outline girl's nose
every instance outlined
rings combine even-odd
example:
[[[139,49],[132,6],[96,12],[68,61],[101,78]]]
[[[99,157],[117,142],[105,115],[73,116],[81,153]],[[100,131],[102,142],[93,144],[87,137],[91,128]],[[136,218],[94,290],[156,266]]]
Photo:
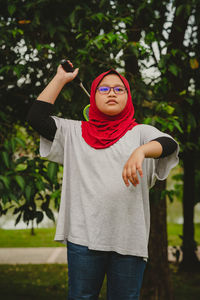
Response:
[[[115,95],[114,89],[112,88],[111,88],[108,94],[113,96],[114,95]]]

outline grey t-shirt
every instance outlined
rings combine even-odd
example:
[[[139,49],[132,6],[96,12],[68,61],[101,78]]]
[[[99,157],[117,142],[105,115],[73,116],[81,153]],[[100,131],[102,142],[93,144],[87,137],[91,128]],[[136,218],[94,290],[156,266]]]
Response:
[[[163,180],[167,177],[170,171],[178,162],[178,149],[172,154],[167,157],[158,159],[145,158],[143,164],[143,177],[135,188],[132,184],[127,188],[122,178],[123,167],[133,151],[141,145],[161,136],[170,136],[149,125],[138,125],[129,131],[118,141],[110,147],[103,149],[94,149],[86,143],[82,136],[81,121],[71,120],[53,117],[56,122],[57,130],[53,142],[41,137],[40,142],[40,152],[41,156],[58,163],[63,164],[63,175],[61,199],[56,231],[55,240],[65,243],[68,239],[71,242],[88,247],[89,249],[107,251],[114,251],[124,255],[134,255],[148,258],[148,244],[150,225],[149,194],[149,188],[154,185],[156,178]]]

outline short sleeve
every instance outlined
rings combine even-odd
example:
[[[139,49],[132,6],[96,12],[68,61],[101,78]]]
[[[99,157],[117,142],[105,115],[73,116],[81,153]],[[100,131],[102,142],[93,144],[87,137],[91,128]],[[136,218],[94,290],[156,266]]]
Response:
[[[69,120],[53,116],[52,118],[55,120],[57,129],[56,132],[53,142],[52,142],[41,136],[40,137],[40,156],[54,162],[61,164],[63,164],[64,158],[64,147],[65,141],[67,137],[67,132]]]
[[[153,159],[151,158],[147,158],[147,165],[146,163],[147,169],[149,187],[152,187],[155,183],[156,179],[161,180],[165,180],[168,176],[170,172],[170,170],[176,166],[178,164],[179,160],[178,156],[179,150],[179,146],[177,142],[168,134],[162,132],[156,128],[152,126],[148,125],[141,125],[142,127],[140,130],[140,134],[141,144],[145,144],[159,137],[165,136],[170,138],[174,140],[177,144],[177,148],[176,149],[172,154],[162,158]]]

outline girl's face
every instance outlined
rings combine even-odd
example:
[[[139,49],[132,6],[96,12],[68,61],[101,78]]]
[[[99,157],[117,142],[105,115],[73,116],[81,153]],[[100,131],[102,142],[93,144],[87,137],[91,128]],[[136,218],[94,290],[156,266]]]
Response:
[[[126,105],[128,97],[127,91],[125,88],[124,84],[118,76],[114,74],[110,74],[110,75],[105,76],[98,86],[96,91],[95,98],[97,108],[103,113],[110,116],[114,116],[117,115],[122,112]],[[110,91],[106,91],[108,86],[109,87],[111,88]],[[98,88],[102,88],[99,91]],[[115,93],[113,89],[113,88],[115,88]],[[101,87],[105,87],[104,89]]]

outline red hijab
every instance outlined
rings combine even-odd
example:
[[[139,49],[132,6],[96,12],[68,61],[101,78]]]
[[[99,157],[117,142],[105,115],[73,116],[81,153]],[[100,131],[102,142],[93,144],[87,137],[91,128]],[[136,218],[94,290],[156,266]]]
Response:
[[[138,125],[133,118],[134,114],[134,109],[131,96],[130,87],[128,81],[124,77],[114,70],[110,70],[99,75],[93,82],[91,88],[90,102],[89,115],[89,121],[82,121],[82,136],[88,145],[96,149],[106,148],[112,145],[117,142],[120,138],[124,136],[127,131],[132,129],[134,126]],[[122,112],[114,116],[110,116],[103,113],[97,108],[95,100],[96,89],[99,84],[104,77],[110,74],[114,74],[118,75],[124,84],[127,89],[128,95],[127,103],[125,107]]]

